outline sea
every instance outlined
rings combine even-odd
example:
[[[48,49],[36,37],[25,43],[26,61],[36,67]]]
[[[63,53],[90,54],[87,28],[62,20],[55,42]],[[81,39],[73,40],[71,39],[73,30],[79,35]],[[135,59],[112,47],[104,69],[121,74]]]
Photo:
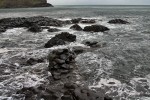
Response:
[[[97,91],[100,89],[106,90],[104,92],[115,100],[150,100],[150,6],[134,5],[127,6],[125,5],[60,5],[56,5],[55,7],[37,8],[27,8],[5,9],[0,9],[0,19],[4,18],[15,17],[45,16],[61,20],[69,20],[74,18],[78,18],[95,19],[97,24],[103,25],[111,29],[107,32],[96,32],[92,33],[79,31],[74,31],[69,28],[73,25],[68,25],[61,27],[56,27],[63,32],[68,32],[77,36],[77,41],[67,44],[68,45],[57,46],[47,49],[42,47],[47,41],[60,32],[49,33],[46,29],[41,32],[37,33],[33,33],[29,32],[24,28],[19,28],[9,29],[5,32],[0,34],[0,100],[24,100],[24,96],[17,96],[16,91],[24,87],[35,87],[41,84],[45,84],[48,80],[47,77],[51,76],[51,73],[45,71],[45,69],[48,65],[48,61],[30,66],[21,65],[22,61],[31,57],[35,58],[42,57],[47,57],[49,52],[55,49],[62,48],[66,48],[79,47],[90,48],[82,43],[82,41],[87,40],[96,40],[101,43],[105,43],[106,46],[86,52],[77,55],[76,62],[78,66],[79,73],[84,77],[82,82],[78,81],[77,83],[83,83],[87,85],[90,89]],[[129,24],[122,25],[114,24],[109,24],[108,21],[117,18],[122,19],[131,23]],[[78,24],[83,28],[92,24],[82,24]]]

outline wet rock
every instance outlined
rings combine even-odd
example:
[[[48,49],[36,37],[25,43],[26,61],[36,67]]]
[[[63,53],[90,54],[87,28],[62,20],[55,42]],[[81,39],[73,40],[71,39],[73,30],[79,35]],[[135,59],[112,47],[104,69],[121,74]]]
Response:
[[[44,59],[42,57],[41,59],[29,58],[27,61],[27,65],[34,65],[38,63],[43,63],[44,61]]]
[[[80,22],[82,19],[83,18],[74,18],[76,19],[72,19],[71,22],[75,24]]]
[[[86,24],[92,24],[97,22],[93,19],[85,19],[80,22]]]
[[[72,42],[76,41],[76,36],[67,32],[62,32],[62,33],[55,36],[55,37],[59,37],[58,38],[68,42]]]
[[[65,41],[56,37],[54,37],[48,41],[45,45],[44,47],[47,48],[54,47],[52,46],[65,45],[66,44]]]
[[[68,95],[71,95],[69,96],[75,98],[72,100],[76,99],[74,100],[104,100],[105,95],[103,94],[105,93],[101,93],[97,92],[91,90],[86,87],[77,85],[73,83],[67,83],[63,86],[67,89],[67,92],[68,90],[70,94],[63,95],[69,97]],[[105,99],[108,100],[110,99]]]
[[[67,43],[65,42],[72,42],[76,41],[76,36],[72,34],[70,34],[67,32],[63,32],[60,34],[54,36],[56,37],[51,38],[45,45],[44,47],[47,48],[54,47],[52,46],[59,45],[63,45]]]
[[[61,79],[62,74],[67,74],[71,72],[73,68],[72,66],[74,66],[75,57],[76,57],[74,52],[71,51],[67,49],[58,49],[60,50],[55,50],[51,53],[50,53],[48,58],[49,60],[49,71],[51,72],[54,79],[57,80]]]
[[[69,28],[71,29],[79,31],[82,31],[83,30],[78,24],[74,24],[74,25]]]
[[[49,27],[48,32],[56,32],[61,31],[59,29],[55,28],[50,28]]]
[[[126,21],[121,19],[113,19],[115,20],[111,20],[107,23],[114,24],[126,24],[130,23]]]
[[[6,29],[10,28],[25,27],[29,28],[30,27],[36,24],[40,26],[58,26],[60,27],[67,24],[65,21],[61,21],[56,19],[49,18],[49,17],[36,16],[34,17],[30,17],[26,18],[24,17],[10,18],[6,18],[0,19],[0,26],[5,27],[6,27]]]
[[[104,96],[104,100],[114,100],[111,98],[106,96],[105,98]]]
[[[7,31],[6,30],[6,28],[1,26],[0,27],[0,33]]]
[[[42,27],[36,24],[35,24],[29,28],[28,31],[33,32],[37,33],[35,32],[41,32],[42,31]]]
[[[105,47],[107,45],[106,42],[101,42],[94,40],[85,40],[81,42],[84,43],[82,44],[92,47]]]
[[[80,54],[86,51],[86,48],[79,46],[75,47],[73,47],[72,50],[73,51],[77,54]]]
[[[101,25],[90,25],[92,26],[88,26],[84,27],[83,31],[90,32],[101,32],[108,31],[110,29],[106,27]]]

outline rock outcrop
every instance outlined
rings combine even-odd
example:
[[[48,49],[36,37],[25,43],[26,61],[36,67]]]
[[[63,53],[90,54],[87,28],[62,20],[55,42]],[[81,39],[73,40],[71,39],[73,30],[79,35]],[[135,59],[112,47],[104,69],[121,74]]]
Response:
[[[115,19],[111,20],[107,23],[114,24],[128,24],[130,23],[126,21],[121,19]]]
[[[47,4],[47,0],[0,0],[0,8],[20,8],[35,7],[52,7],[52,5],[48,3]]]
[[[71,34],[67,32],[63,32],[60,34],[54,35],[56,36],[52,38],[46,43],[44,47],[47,48],[48,48],[58,45],[56,46],[61,45],[65,45],[67,41],[68,42],[72,42],[76,41],[76,35]]]
[[[84,27],[83,31],[90,32],[101,32],[108,31],[110,29],[106,27],[101,25],[90,25],[92,26],[88,26]]]

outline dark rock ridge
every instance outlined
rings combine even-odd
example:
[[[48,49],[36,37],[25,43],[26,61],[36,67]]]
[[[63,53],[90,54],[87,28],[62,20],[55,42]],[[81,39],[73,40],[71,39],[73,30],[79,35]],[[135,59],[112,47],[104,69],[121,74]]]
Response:
[[[64,74],[65,74],[65,75],[69,73],[74,69],[75,65],[75,60],[76,56],[74,52],[73,52],[68,49],[58,49],[60,50],[55,50],[51,53],[50,53],[48,57],[49,63],[49,71],[51,72],[54,79],[57,80],[62,78]]]
[[[114,24],[128,24],[130,23],[126,21],[121,19],[115,19],[111,20],[107,23]]]
[[[47,0],[1,0],[0,3],[0,8],[20,8],[35,7],[53,7],[51,4],[47,3]]]
[[[44,47],[47,48],[54,47],[52,46],[59,45],[63,45],[67,43],[65,42],[72,42],[76,41],[76,36],[72,34],[70,34],[67,32],[63,32],[60,34],[54,36],[56,37],[51,38],[45,45]]]
[[[82,31],[83,30],[78,24],[74,24],[74,25],[69,28],[71,29],[79,31]]]
[[[28,30],[28,31],[33,32],[37,33],[35,32],[41,32],[42,31],[42,27],[36,24],[32,25]]]
[[[83,31],[90,32],[101,32],[108,31],[110,29],[106,27],[101,25],[90,25],[92,26],[88,26],[84,27]]]
[[[11,18],[8,18],[0,19],[0,32],[5,32],[7,29],[12,28],[24,27],[28,28],[34,25],[45,26],[58,26],[60,27],[67,24],[67,23],[66,21],[62,21],[55,19],[50,18],[48,17],[37,16],[33,17],[24,18],[26,17]]]
[[[74,18],[76,19],[72,19],[71,21],[73,24],[82,23],[87,24],[91,24],[96,23],[95,19],[86,19],[78,18]]]
[[[49,27],[48,32],[56,32],[61,31],[59,29],[55,28],[50,28]]]
[[[92,24],[97,22],[93,19],[85,19],[80,22],[86,24]]]

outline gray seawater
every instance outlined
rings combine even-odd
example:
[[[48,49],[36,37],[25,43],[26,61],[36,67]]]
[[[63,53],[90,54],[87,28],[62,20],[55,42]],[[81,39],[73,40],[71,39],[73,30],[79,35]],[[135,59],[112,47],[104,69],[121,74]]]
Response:
[[[10,29],[5,32],[0,34],[0,95],[0,100],[21,100],[23,97],[17,99],[15,92],[23,87],[28,87],[37,86],[48,82],[47,77],[52,75],[44,70],[48,66],[48,62],[41,63],[31,66],[25,66],[21,65],[22,61],[31,57],[35,58],[46,57],[49,52],[54,49],[60,48],[80,46],[87,48],[89,48],[81,43],[82,41],[88,39],[94,40],[94,39],[107,44],[105,47],[93,50],[92,52],[88,52],[78,55],[76,59],[81,75],[84,76],[84,84],[87,84],[91,89],[95,90],[104,89],[107,94],[114,98],[114,100],[150,100],[150,6],[56,6],[53,8],[38,8],[4,9],[0,9],[0,18],[15,17],[45,16],[56,18],[62,20],[66,20],[79,17],[83,18],[96,19],[97,23],[109,27],[110,31],[103,33],[100,32],[96,33],[79,32],[68,29],[71,25],[60,27],[56,27],[63,31],[67,31],[77,36],[77,41],[63,46],[58,46],[48,49],[41,48],[51,37],[52,37],[61,32],[49,33],[45,30],[39,33],[33,33],[27,32],[27,29],[22,28],[18,28]],[[115,18],[120,18],[128,21],[132,24],[124,25],[113,25],[106,23],[110,20]],[[78,24],[82,27],[87,26],[87,24]]]

